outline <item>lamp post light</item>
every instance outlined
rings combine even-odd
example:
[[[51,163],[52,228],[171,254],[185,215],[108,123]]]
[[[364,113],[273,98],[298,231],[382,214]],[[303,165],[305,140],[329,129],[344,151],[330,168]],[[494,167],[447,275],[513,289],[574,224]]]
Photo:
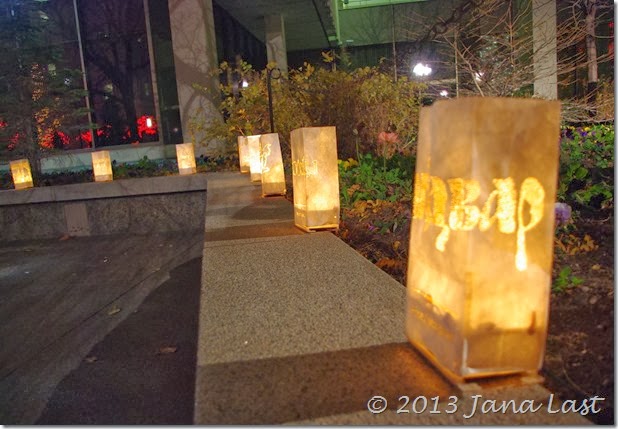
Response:
[[[269,110],[270,128],[270,132],[273,133],[275,132],[274,125],[274,116],[272,98],[272,88],[271,79],[278,79],[281,77],[281,73],[280,69],[276,67],[268,70],[267,79],[268,103]]]
[[[412,70],[415,75],[419,77],[424,77],[429,76],[432,72],[432,68],[425,64],[421,63],[417,63]]]
[[[418,77],[422,82],[425,77],[429,76],[432,72],[432,68],[425,64],[418,62],[412,70],[413,74]],[[422,91],[419,86],[419,90],[418,99],[419,107],[423,105],[423,96]]]

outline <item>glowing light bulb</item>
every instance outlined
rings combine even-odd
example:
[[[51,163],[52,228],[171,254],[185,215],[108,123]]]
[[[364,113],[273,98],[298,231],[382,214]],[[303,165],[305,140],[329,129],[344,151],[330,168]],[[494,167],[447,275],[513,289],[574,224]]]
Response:
[[[413,69],[413,73],[418,76],[426,76],[431,75],[432,71],[431,67],[422,63],[419,63],[415,65]]]

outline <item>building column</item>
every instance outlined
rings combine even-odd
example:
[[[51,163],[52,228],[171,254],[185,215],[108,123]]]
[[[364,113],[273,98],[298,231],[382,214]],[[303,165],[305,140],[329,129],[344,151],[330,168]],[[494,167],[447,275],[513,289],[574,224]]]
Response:
[[[216,154],[223,146],[223,142],[212,141],[206,140],[203,132],[198,131],[191,126],[191,122],[198,123],[202,127],[213,121],[223,120],[218,110],[218,91],[217,87],[218,77],[212,73],[218,66],[212,0],[168,0],[173,52],[180,114],[184,142],[191,142],[195,144],[196,155]],[[198,91],[193,88],[194,83],[208,90],[208,92]]]
[[[532,0],[532,7],[533,49],[534,53],[533,57],[534,67],[534,94],[542,98],[554,100],[558,98],[557,81],[557,37],[556,0]]]
[[[272,15],[268,16],[265,16],[265,37],[268,63],[275,62],[277,66],[283,73],[287,75],[288,66],[287,59],[287,53],[285,35],[284,23],[282,15]]]

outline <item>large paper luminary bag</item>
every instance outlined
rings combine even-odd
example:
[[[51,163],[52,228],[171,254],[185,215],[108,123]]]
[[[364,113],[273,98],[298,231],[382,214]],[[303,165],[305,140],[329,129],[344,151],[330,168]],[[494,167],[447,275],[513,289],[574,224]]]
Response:
[[[274,195],[285,195],[286,188],[283,163],[278,134],[275,133],[261,135],[260,140],[261,171],[262,189],[263,196]]]
[[[194,147],[193,143],[186,143],[182,144],[177,144],[176,147],[177,160],[179,172],[180,175],[188,175],[196,173],[196,163],[194,151]]]
[[[253,182],[261,182],[261,170],[260,147],[260,135],[246,136],[248,143],[249,162],[250,172],[250,180]]]
[[[14,184],[14,188],[17,190],[29,188],[33,187],[33,181],[30,167],[28,159],[20,159],[18,160],[10,161],[10,169]]]
[[[237,140],[239,156],[240,173],[246,173],[250,172],[249,154],[248,141],[247,137],[243,136],[237,136]]]
[[[100,151],[91,153],[94,176],[96,182],[113,181],[113,175],[110,156],[109,151]]]
[[[336,131],[335,127],[313,127],[296,129],[291,132],[292,169],[293,177],[294,199],[294,217],[296,226],[307,231],[319,229],[338,229],[340,205],[339,194]]]
[[[554,230],[554,208],[558,165],[560,105],[556,102],[537,100],[486,98],[467,98],[440,102],[421,111],[409,254],[406,333],[411,342],[450,379],[457,382],[476,377],[513,373],[536,374],[542,365],[547,331]]]

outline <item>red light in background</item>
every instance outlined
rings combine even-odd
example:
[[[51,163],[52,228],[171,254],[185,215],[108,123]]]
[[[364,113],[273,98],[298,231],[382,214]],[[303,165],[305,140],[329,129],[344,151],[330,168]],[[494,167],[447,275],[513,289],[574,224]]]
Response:
[[[157,134],[157,126],[155,118],[148,115],[144,115],[137,119],[138,133],[140,140],[143,136],[145,134],[149,135],[153,135]]]
[[[43,147],[48,149],[59,148],[60,144],[62,147],[66,146],[70,144],[70,140],[69,136],[65,133],[61,131],[52,131],[44,136],[41,140],[40,145]]]
[[[80,133],[75,139],[76,142],[80,143],[80,146],[88,148],[92,147],[93,132],[89,130],[85,130]]]

